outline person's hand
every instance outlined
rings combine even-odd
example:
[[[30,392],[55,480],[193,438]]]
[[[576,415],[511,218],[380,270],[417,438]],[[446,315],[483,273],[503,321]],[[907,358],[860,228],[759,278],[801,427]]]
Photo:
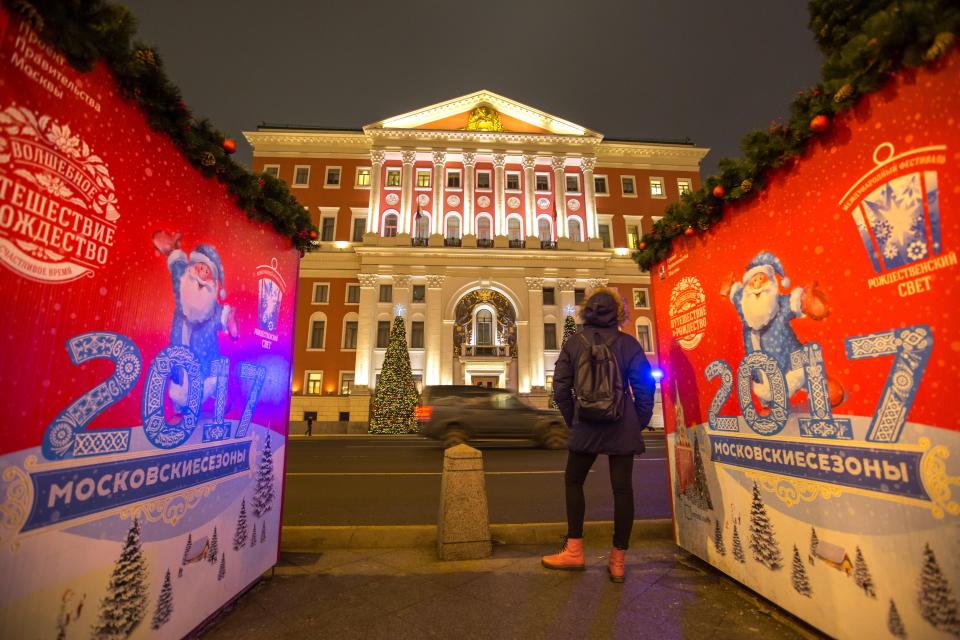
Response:
[[[181,233],[170,234],[165,231],[157,231],[153,236],[152,241],[157,250],[164,256],[168,255],[173,251],[180,248]]]
[[[825,293],[819,287],[817,281],[812,284],[804,287],[801,296],[801,311],[807,316],[817,320],[825,319],[830,313],[830,307]]]
[[[733,273],[729,272],[724,278],[721,282],[720,294],[725,297],[729,297],[731,289],[736,280]]]

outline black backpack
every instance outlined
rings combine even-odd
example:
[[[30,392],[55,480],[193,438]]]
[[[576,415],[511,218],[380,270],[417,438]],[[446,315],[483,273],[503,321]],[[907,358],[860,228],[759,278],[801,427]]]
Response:
[[[582,350],[576,361],[574,376],[574,385],[576,420],[588,422],[615,422],[621,419],[624,394],[624,385],[620,367],[614,354],[610,348],[620,335],[615,335],[608,340],[592,344],[581,332],[578,337],[584,342],[586,349]]]

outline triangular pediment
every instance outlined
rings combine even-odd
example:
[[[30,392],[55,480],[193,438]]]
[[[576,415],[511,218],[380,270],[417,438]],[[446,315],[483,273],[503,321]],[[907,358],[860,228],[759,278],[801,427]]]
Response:
[[[462,130],[494,132],[512,132],[561,135],[596,136],[600,135],[581,126],[491,92],[482,90],[476,92],[399,115],[365,126],[363,130],[380,129],[408,129],[454,131]]]

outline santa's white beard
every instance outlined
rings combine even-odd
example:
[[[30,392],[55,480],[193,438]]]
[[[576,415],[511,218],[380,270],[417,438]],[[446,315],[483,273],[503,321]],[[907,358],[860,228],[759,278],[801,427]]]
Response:
[[[212,284],[201,281],[188,271],[180,280],[180,302],[186,319],[192,323],[202,322],[211,318],[215,312],[216,304],[216,293],[215,288]]]
[[[757,290],[748,286],[744,291],[741,302],[741,307],[744,318],[750,328],[758,331],[765,327],[776,315],[779,309],[779,303],[776,285],[768,284],[761,288],[756,296]]]

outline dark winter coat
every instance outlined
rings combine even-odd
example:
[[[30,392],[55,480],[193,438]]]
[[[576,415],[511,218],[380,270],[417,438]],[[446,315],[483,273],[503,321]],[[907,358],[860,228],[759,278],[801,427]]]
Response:
[[[641,433],[649,423],[653,412],[655,384],[649,363],[638,341],[633,337],[619,330],[617,316],[617,303],[610,294],[600,293],[589,299],[583,313],[584,329],[567,340],[556,363],[554,371],[554,391],[556,403],[571,431],[568,447],[573,452],[620,455],[644,452],[645,448]],[[574,377],[577,360],[587,347],[580,338],[583,333],[588,340],[594,343],[617,336],[610,348],[618,362],[624,382],[624,398],[620,421],[615,423],[591,423],[575,419]]]

